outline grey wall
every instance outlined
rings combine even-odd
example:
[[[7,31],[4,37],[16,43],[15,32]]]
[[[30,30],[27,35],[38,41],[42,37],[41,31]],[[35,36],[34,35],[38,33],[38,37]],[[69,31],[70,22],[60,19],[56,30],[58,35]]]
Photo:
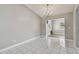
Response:
[[[73,40],[73,13],[71,12],[69,13],[63,14],[50,17],[49,19],[54,19],[61,18],[65,18],[65,37],[66,39],[70,39]],[[47,19],[44,19],[43,22],[44,24],[41,26],[43,26],[42,29],[42,34],[45,34],[46,30],[45,32],[45,26],[44,28],[45,25],[45,23]]]
[[[40,31],[41,31],[40,27],[41,25],[40,24],[41,18],[39,17],[30,10],[23,5],[0,5],[0,49],[3,48],[7,47],[16,43],[17,43],[27,40],[36,36],[40,35]]]
[[[76,17],[75,21],[76,19],[76,24],[75,22],[76,28],[75,26],[76,30],[76,46],[79,47],[79,5],[75,11]]]

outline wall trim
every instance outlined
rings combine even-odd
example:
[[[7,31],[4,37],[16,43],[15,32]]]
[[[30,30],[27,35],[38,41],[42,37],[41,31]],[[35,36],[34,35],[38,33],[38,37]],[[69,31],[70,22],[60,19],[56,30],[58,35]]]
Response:
[[[0,52],[2,52],[10,49],[18,46],[23,44],[28,43],[41,37],[39,36],[35,37],[34,37],[30,39],[24,41],[16,44],[10,46],[2,49],[0,49]]]

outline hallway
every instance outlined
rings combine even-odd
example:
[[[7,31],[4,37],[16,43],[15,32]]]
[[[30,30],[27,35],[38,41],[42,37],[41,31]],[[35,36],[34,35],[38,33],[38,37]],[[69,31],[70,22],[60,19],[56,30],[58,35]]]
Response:
[[[79,53],[79,49],[77,48],[72,47],[74,46],[74,37],[72,37],[76,35],[74,35],[74,31],[73,27],[74,28],[73,24],[74,20],[73,18],[74,12],[73,14],[74,10],[74,6],[76,5],[70,4],[72,5],[68,4],[39,4],[18,4],[14,5],[10,4],[11,5],[6,5],[2,4],[4,5],[0,5],[0,16],[1,14],[0,19],[0,53],[3,54],[68,54]],[[39,36],[40,36],[39,38],[35,38]],[[49,19],[50,21],[50,22],[48,21]],[[42,35],[44,36],[41,36]]]

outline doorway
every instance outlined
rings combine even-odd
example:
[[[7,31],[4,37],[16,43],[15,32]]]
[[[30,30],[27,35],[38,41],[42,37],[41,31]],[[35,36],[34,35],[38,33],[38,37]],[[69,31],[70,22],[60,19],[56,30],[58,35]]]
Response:
[[[60,45],[63,47],[65,47],[65,18],[57,18],[59,19],[55,19],[47,20],[46,25],[46,39],[48,40],[48,44],[51,45],[51,41],[52,39],[47,39],[49,38],[53,38],[53,40],[55,39],[59,40]]]

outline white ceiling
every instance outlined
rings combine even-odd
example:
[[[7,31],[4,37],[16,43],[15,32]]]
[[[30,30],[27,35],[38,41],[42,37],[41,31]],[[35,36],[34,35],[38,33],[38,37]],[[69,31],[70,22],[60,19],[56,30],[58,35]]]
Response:
[[[65,13],[72,12],[74,8],[74,5],[72,4],[50,4],[49,8],[50,12],[50,16],[52,14],[53,15],[57,15]],[[26,6],[36,13],[38,15],[41,17],[45,17],[47,14],[46,13],[47,9],[46,4],[28,4],[24,5]]]

